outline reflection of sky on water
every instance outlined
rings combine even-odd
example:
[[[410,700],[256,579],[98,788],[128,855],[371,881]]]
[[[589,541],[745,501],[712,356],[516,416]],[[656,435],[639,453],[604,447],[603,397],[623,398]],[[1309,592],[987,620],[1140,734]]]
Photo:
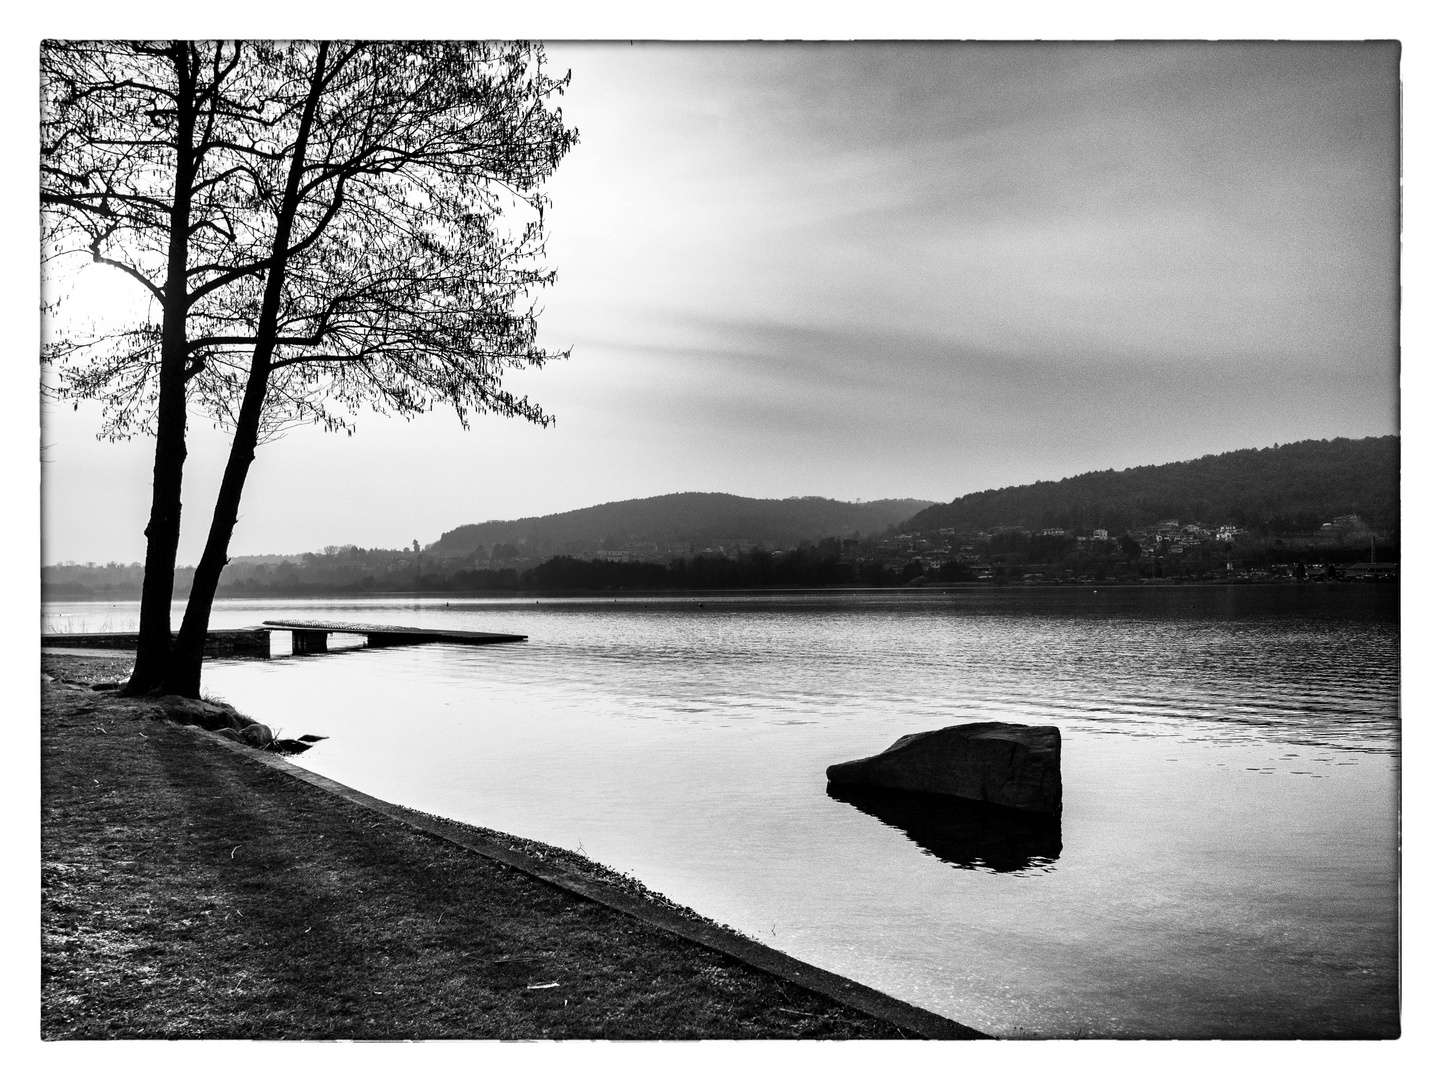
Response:
[[[604,687],[636,714],[673,721],[807,724],[873,705],[878,690],[893,712],[950,723],[1007,718],[1120,734],[1173,736],[1207,742],[1276,741],[1351,754],[1398,752],[1399,650],[1398,591],[1360,586],[976,590],[957,592],[595,598],[533,601],[341,600],[220,601],[214,626],[252,625],[281,613],[390,622],[526,633],[531,641],[506,659],[507,677],[543,687],[558,664]],[[137,604],[45,604],[42,626],[57,631],[133,630]],[[288,636],[275,634],[276,654],[288,652]],[[337,636],[334,647],[356,643]]]

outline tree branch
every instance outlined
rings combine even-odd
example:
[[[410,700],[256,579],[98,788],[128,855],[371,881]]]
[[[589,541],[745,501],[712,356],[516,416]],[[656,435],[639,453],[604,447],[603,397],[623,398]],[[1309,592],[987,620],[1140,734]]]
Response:
[[[136,269],[124,263],[102,256],[99,252],[99,238],[91,243],[90,250],[93,263],[114,267],[126,273],[141,284],[159,301],[163,304],[165,300],[165,295],[163,289],[156,286],[147,278]]]

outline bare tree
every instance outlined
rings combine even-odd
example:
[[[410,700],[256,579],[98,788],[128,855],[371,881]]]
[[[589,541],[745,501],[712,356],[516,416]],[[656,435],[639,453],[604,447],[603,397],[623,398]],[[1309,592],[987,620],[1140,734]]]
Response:
[[[149,302],[149,315],[126,329],[94,335],[65,320],[66,308],[49,273],[44,298],[47,331],[42,360],[61,365],[57,391],[68,398],[98,398],[105,404],[103,436],[115,439],[154,433],[156,447],[136,666],[128,690],[149,690],[163,679],[171,642],[170,611],[180,530],[187,385],[205,366],[188,339],[188,327],[206,322],[230,301],[218,294],[262,269],[260,238],[246,227],[252,183],[232,151],[262,119],[252,103],[262,52],[219,43],[46,42],[42,49],[41,189],[42,263],[48,271],[82,260],[112,268],[130,279]]]
[[[537,346],[532,292],[554,279],[543,266],[543,183],[577,139],[550,101],[568,82],[545,75],[543,48],[530,44],[374,43],[46,43],[43,51],[42,212],[46,260],[84,257],[127,273],[150,296],[162,315],[107,337],[52,334],[44,358],[64,363],[59,392],[104,402],[108,438],[154,432],[156,457],[137,663],[128,690],[198,694],[204,638],[250,463],[259,442],[288,424],[311,421],[342,429],[361,405],[408,415],[449,403],[465,424],[471,414],[491,412],[549,424],[544,410],[502,388],[505,369],[542,365],[551,356]],[[235,430],[233,444],[180,633],[171,647],[169,613],[179,532],[187,397]]]
[[[264,211],[273,215],[272,245],[260,295],[232,306],[233,330],[193,340],[209,359],[200,386],[218,413],[234,402],[234,436],[207,540],[163,687],[167,692],[198,696],[205,634],[249,468],[266,425],[314,419],[334,429],[361,405],[408,415],[449,404],[464,425],[472,414],[495,413],[546,425],[552,420],[539,406],[503,388],[505,370],[541,366],[552,357],[537,345],[533,292],[554,279],[543,265],[545,199],[539,188],[577,139],[549,101],[566,83],[544,74],[544,49],[530,44],[436,43],[320,43],[287,49],[282,85],[306,89],[284,114],[295,122],[276,152],[260,158],[272,170],[262,181]]]

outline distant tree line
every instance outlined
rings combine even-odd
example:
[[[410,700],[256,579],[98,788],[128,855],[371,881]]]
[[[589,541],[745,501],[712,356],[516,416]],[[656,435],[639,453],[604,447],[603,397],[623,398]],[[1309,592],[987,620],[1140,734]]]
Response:
[[[759,549],[734,557],[703,555],[660,562],[586,560],[562,555],[530,567],[471,567],[454,569],[424,558],[383,568],[316,558],[251,567],[252,573],[220,584],[220,597],[342,596],[394,593],[579,593],[613,591],[692,591],[848,587],[854,588],[960,584],[1005,585],[1033,581],[1132,582],[1221,579],[1251,573],[1294,578],[1298,566],[1319,567],[1302,573],[1316,577],[1335,576],[1352,564],[1369,562],[1372,552],[1368,546],[1317,546],[1280,538],[1258,538],[1236,543],[1212,543],[1145,556],[1131,538],[1081,544],[1072,537],[1042,537],[1013,532],[997,534],[981,546],[973,564],[954,558],[889,561],[841,550],[833,540],[777,555]],[[46,599],[133,599],[140,594],[138,567],[46,567],[41,588]],[[1399,562],[1399,548],[1381,543],[1373,551],[1377,562]],[[189,585],[192,571],[180,567],[176,580],[177,596]]]
[[[803,547],[778,555],[758,549],[733,557],[703,554],[668,562],[616,561],[557,556],[529,568],[471,568],[452,571],[418,569],[409,580],[414,591],[541,592],[547,593],[622,590],[666,590],[689,591],[850,586],[892,587],[926,580],[927,569],[918,559],[901,566],[888,566],[875,560],[847,559],[822,547]],[[929,570],[930,580],[974,580],[974,575],[956,561],[945,572]],[[262,585],[235,585],[234,595],[256,595],[266,591]],[[382,587],[374,577],[353,582],[355,592]]]
[[[839,542],[831,540],[779,554],[757,549],[732,557],[705,554],[663,562],[589,560],[560,555],[530,567],[474,567],[451,569],[426,557],[381,569],[373,564],[340,562],[320,557],[243,568],[246,573],[221,583],[217,595],[224,597],[318,595],[347,595],[390,592],[578,592],[616,590],[709,590],[851,586],[891,587],[927,581],[974,581],[976,576],[957,560],[932,569],[917,559],[893,566],[874,559],[841,556]],[[49,598],[124,597],[138,594],[138,576],[121,568],[48,567],[41,587]],[[189,572],[177,571],[177,591],[189,583]]]

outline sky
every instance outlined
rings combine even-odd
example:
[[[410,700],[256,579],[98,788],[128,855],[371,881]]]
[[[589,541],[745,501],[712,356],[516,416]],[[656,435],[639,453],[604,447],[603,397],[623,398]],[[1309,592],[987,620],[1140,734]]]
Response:
[[[484,416],[467,431],[441,411],[411,422],[361,413],[353,437],[299,429],[258,451],[231,553],[291,553],[336,544],[397,547],[473,521],[548,513],[688,489],[764,497],[951,499],[971,491],[1302,439],[1398,432],[1398,130],[1395,50],[1384,44],[551,44],[549,66],[573,74],[561,105],[581,139],[549,184],[548,255],[559,279],[542,297],[541,343],[571,355],[508,383],[558,416],[550,429]],[[98,408],[43,408],[43,562],[143,560],[153,442],[98,443]],[[198,415],[191,426],[181,563],[198,557],[227,445]],[[128,284],[95,278],[75,287],[98,306],[120,303]]]

